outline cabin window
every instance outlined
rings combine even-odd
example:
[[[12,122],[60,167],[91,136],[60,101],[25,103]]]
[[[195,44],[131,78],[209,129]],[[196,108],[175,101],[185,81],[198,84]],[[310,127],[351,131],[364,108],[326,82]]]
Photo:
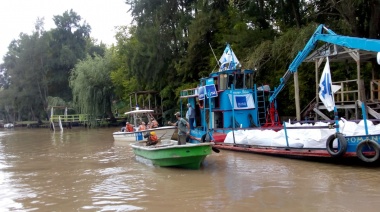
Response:
[[[200,85],[200,86],[204,86],[205,84],[205,80],[201,80]]]
[[[219,78],[219,90],[226,90],[227,86],[227,74],[221,74]]]
[[[227,76],[229,77],[228,78],[227,81],[228,79],[227,83],[229,89],[230,88],[232,87],[230,86],[234,84],[234,76],[235,75],[231,74]]]
[[[236,82],[235,87],[236,89],[240,89],[244,88],[244,75],[240,74],[236,74],[235,77],[236,75]]]
[[[218,87],[219,82],[218,84],[218,79],[216,76],[214,79],[214,84],[217,92],[219,89],[219,85]]]
[[[253,78],[252,74],[245,74],[245,88],[249,89],[253,89]]]
[[[223,128],[223,113],[221,112],[214,112],[214,124],[215,128]]]

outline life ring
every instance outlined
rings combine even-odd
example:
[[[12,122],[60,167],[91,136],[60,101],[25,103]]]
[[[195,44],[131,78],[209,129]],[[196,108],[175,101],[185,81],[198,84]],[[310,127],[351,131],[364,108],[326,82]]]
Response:
[[[345,154],[347,150],[347,142],[345,137],[340,133],[337,133],[330,135],[326,141],[326,148],[329,154],[333,157],[339,157]],[[338,142],[340,147],[341,148],[336,149],[332,146],[336,138]]]
[[[361,142],[357,145],[356,152],[358,158],[365,162],[373,162],[377,160],[379,160],[378,159],[380,155],[380,145],[376,142],[372,140],[365,140]],[[367,156],[363,154],[363,147],[365,147],[366,146],[368,147],[375,152],[375,155],[373,156],[367,157]]]

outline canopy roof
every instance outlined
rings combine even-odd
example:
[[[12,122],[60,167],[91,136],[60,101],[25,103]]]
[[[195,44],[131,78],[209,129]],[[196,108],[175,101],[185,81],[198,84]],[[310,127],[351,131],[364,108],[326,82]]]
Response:
[[[131,114],[135,114],[148,113],[152,113],[155,111],[153,110],[132,110],[134,111],[130,111],[123,113],[126,115]]]
[[[313,62],[317,59],[322,58],[329,57],[330,62],[344,62],[355,63],[355,60],[351,57],[349,53],[351,53],[358,52],[360,56],[360,61],[363,62],[367,62],[371,60],[372,59],[376,59],[377,52],[374,52],[357,49],[351,49],[333,44],[329,43],[325,43],[325,44],[316,50],[307,57],[304,61],[305,62]]]

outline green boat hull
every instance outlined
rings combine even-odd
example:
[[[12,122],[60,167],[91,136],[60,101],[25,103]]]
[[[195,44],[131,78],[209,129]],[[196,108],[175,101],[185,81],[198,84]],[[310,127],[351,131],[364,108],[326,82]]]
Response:
[[[185,145],[169,144],[168,143],[160,145],[147,147],[140,143],[135,144],[131,144],[135,155],[148,159],[155,165],[163,167],[177,167],[189,169],[199,169],[203,161],[207,155],[211,154],[212,146],[210,143],[191,144],[189,143]]]

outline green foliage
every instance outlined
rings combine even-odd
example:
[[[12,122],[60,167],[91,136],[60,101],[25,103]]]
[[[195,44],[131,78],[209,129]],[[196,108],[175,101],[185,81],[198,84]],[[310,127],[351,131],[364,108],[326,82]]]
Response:
[[[133,39],[123,45],[133,47],[128,49],[129,53],[126,60],[130,71],[137,79],[142,88],[157,74],[149,69],[152,56],[162,57],[165,53],[159,55],[151,47],[162,47],[162,45],[181,44],[171,48],[175,54],[167,55],[167,60],[172,61],[163,66],[158,63],[158,68],[165,67],[166,71],[163,78],[158,79],[153,78],[154,83],[148,86],[157,88],[154,84],[159,85],[162,95],[172,100],[164,101],[164,105],[174,101],[178,104],[179,89],[190,88],[192,82],[198,82],[199,77],[206,77],[213,70],[217,69],[217,62],[210,46],[211,45],[217,58],[223,52],[226,43],[230,43],[236,54],[240,58],[243,68],[256,70],[256,83],[275,85],[279,84],[279,79],[286,71],[288,67],[299,51],[302,50],[317,25],[314,21],[318,23],[329,23],[333,26],[338,26],[347,32],[349,18],[342,22],[339,16],[344,16],[344,6],[348,7],[351,11],[356,8],[365,8],[357,4],[338,2],[335,5],[333,1],[186,1],[186,9],[179,12],[178,8],[166,11],[165,8],[173,8],[174,1],[169,1],[167,5],[162,5],[161,1],[147,0],[131,0],[126,2],[132,5],[132,14],[136,21],[136,33],[132,35]],[[314,97],[316,89],[309,89],[310,84],[315,85],[314,64],[303,64],[299,73],[302,105]],[[290,102],[287,100],[294,98],[294,89],[291,82],[278,97],[280,102]],[[286,114],[292,114],[294,110],[294,104],[281,106]],[[172,36],[168,33],[172,26],[176,26],[175,31],[183,33]],[[170,20],[173,24],[168,27],[166,20]],[[158,16],[162,11],[166,12],[164,17]],[[177,22],[173,17],[180,17]]]
[[[75,103],[80,112],[91,114],[95,117],[113,117],[112,110],[128,107],[129,94],[136,91],[151,90],[159,91],[164,108],[178,108],[180,90],[196,87],[200,77],[205,77],[218,68],[217,61],[225,48],[225,44],[229,43],[245,69],[256,70],[256,83],[261,84],[278,85],[279,81],[299,51],[303,49],[318,23],[325,24],[339,34],[361,37],[378,38],[380,14],[376,0],[362,1],[351,0],[341,1],[320,0],[302,1],[297,0],[287,1],[260,1],[222,0],[218,1],[188,0],[184,1],[170,0],[125,0],[130,6],[135,25],[119,27],[116,34],[117,44],[107,49],[104,44],[96,44],[96,40],[90,37],[91,28],[73,9],[53,18],[56,28],[46,32],[43,28],[43,19],[37,20],[35,32],[31,35],[21,34],[19,38],[11,42],[0,68],[0,110],[6,119],[44,119],[48,106]],[[315,95],[315,76],[313,64],[301,64],[299,73],[301,105],[306,105]],[[294,95],[293,83],[289,82],[278,98],[282,114],[294,115],[294,103],[287,104],[293,101]],[[352,75],[346,65],[331,65],[335,68],[334,75],[340,78]],[[371,66],[363,65],[361,72],[367,86],[371,76]]]
[[[3,107],[8,108],[8,112],[14,111],[12,112],[18,116],[12,117],[18,121],[26,119],[39,121],[46,116],[45,108],[47,107],[47,86],[48,82],[46,76],[48,69],[49,45],[50,38],[49,34],[43,31],[35,31],[31,35],[21,34],[19,39],[14,41],[9,47],[9,52],[4,58],[3,88],[5,88],[1,95],[8,96],[7,100],[1,102]],[[41,26],[36,26],[36,28],[40,28]],[[44,23],[38,22],[41,25]]]
[[[258,45],[250,54],[247,54],[247,58],[244,60],[246,61],[242,66],[245,68],[249,69],[249,67],[253,69],[253,70],[257,70],[257,75],[259,75],[262,69],[267,63],[271,61],[271,57],[272,47],[273,42],[271,40],[267,40]]]
[[[71,91],[68,85],[68,79],[70,71],[80,58],[84,58],[87,51],[93,55],[95,51],[100,54],[104,54],[105,44],[98,45],[94,44],[89,38],[89,34],[91,29],[89,25],[80,23],[81,17],[71,10],[66,12],[61,16],[54,16],[54,21],[58,27],[49,31],[44,31],[43,23],[43,19],[37,19],[35,28],[36,30],[30,35],[22,33],[18,39],[11,42],[9,46],[7,55],[4,58],[4,64],[1,65],[2,76],[0,82],[3,89],[2,96],[7,97],[6,100],[0,102],[1,107],[7,108],[7,113],[13,113],[13,119],[20,120],[24,119],[35,120],[48,119],[47,109],[56,104],[66,104],[72,100],[71,95]]]
[[[89,56],[85,59],[76,64],[70,75],[70,86],[72,90],[73,94],[73,102],[80,114],[87,114],[94,118],[98,117],[102,117],[106,115],[113,118],[111,107],[111,102],[112,92],[113,88],[110,76],[111,70],[110,68],[111,54],[107,52],[105,57],[101,57],[96,55],[93,58]],[[93,123],[96,120],[92,120]]]
[[[50,79],[49,84],[49,93],[53,96],[58,96],[62,98],[66,101],[70,101],[72,98],[68,80],[71,71],[77,62],[85,57],[87,53],[87,49],[90,38],[91,27],[86,23],[81,24],[81,18],[77,13],[72,10],[66,11],[61,15],[58,15],[53,18],[57,28],[51,30],[52,40],[50,44],[51,46],[51,55],[50,62],[51,66],[49,72]],[[94,45],[90,45],[92,52],[94,51]]]
[[[112,54],[111,62],[112,66],[110,75],[112,83],[114,87],[114,99],[116,102],[115,109],[125,111],[129,109],[123,106],[122,107],[118,106],[121,103],[124,103],[120,105],[130,105],[125,103],[128,102],[129,104],[129,94],[140,89],[141,84],[138,83],[137,78],[131,71],[128,65],[128,61],[132,61],[129,56],[133,50],[134,43],[136,43],[136,37],[132,36],[135,32],[135,27],[119,27],[116,36],[117,41],[117,45],[110,48],[109,52]]]
[[[49,109],[50,107],[59,106],[64,106],[71,107],[70,103],[65,102],[62,98],[58,97],[54,97],[48,96],[47,101],[48,101]]]
[[[248,55],[246,65],[252,67],[256,70],[256,81],[259,85],[262,84],[276,85],[280,84],[280,79],[286,72],[290,64],[301,50],[302,50],[315,30],[316,25],[312,23],[306,27],[300,29],[298,28],[290,28],[280,36],[273,40],[268,40],[258,45],[252,53]],[[315,87],[310,89],[311,85],[315,85],[315,77],[314,64],[308,64],[302,63],[299,69],[299,81],[301,105],[307,105],[315,96]],[[281,114],[294,115],[295,109],[295,104],[289,104],[289,100],[294,103],[294,89],[293,80],[290,79],[287,86],[284,89],[277,97],[279,109]]]

